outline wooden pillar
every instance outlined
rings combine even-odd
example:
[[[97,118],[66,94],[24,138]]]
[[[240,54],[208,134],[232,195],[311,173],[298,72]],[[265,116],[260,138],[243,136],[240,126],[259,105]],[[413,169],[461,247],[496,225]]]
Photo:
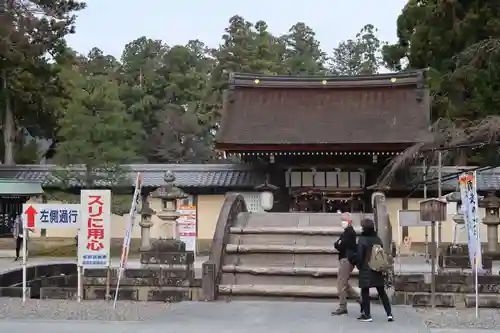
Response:
[[[269,169],[269,182],[279,188],[274,192],[274,198],[275,202],[270,212],[288,212],[291,204],[290,197],[288,190],[286,186],[286,180],[285,176],[286,174],[286,170],[278,167],[274,167]]]
[[[402,238],[400,239],[404,240],[404,239],[409,236],[409,231],[408,226],[403,226],[401,231],[397,230],[402,233]],[[403,197],[405,198],[402,198],[402,209],[404,210],[408,210],[408,201],[409,201],[407,197]],[[395,220],[394,224],[396,222]]]

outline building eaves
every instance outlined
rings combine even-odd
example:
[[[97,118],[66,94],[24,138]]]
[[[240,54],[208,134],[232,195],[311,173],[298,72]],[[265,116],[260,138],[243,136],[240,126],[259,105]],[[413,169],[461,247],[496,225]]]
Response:
[[[130,164],[122,167],[130,172],[125,176],[132,187],[137,172],[141,172],[143,177],[143,185],[146,187],[157,187],[165,185],[164,176],[166,171],[172,171],[176,178],[175,182],[176,186],[185,188],[194,187],[207,187],[251,188],[262,183],[265,180],[262,174],[245,165],[229,164]],[[57,186],[58,181],[57,175],[62,169],[55,165],[20,165],[18,166],[0,166],[0,178],[7,179],[15,179],[21,181],[38,181],[44,186]],[[84,167],[75,166],[71,170],[74,172],[84,172]]]
[[[300,76],[266,75],[242,73],[231,73],[229,80],[230,87],[234,88],[241,87],[270,88],[343,88],[367,88],[395,86],[416,86],[423,87],[425,82],[423,69],[418,71],[413,71],[396,73],[350,76]]]

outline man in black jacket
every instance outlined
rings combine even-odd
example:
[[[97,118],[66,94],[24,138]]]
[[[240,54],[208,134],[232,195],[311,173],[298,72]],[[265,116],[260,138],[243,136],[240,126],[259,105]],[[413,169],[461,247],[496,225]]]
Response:
[[[350,274],[351,274],[354,268],[354,264],[351,260],[356,256],[357,246],[356,240],[357,236],[352,224],[352,218],[348,213],[342,216],[341,224],[344,230],[339,239],[335,242],[334,247],[338,250],[339,264],[339,270],[337,278],[338,279],[337,288],[339,296],[339,308],[331,314],[335,315],[343,315],[348,313],[347,308],[347,298],[348,294],[356,294],[349,283]]]

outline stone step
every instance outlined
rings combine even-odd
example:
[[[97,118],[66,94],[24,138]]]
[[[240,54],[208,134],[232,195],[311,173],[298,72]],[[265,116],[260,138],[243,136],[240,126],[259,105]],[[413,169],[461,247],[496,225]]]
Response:
[[[230,227],[230,234],[244,234],[267,235],[308,235],[315,236],[313,235],[322,236],[340,236],[344,229],[339,226],[337,227]],[[362,228],[355,228],[356,232],[360,233]]]
[[[241,227],[290,227],[294,228],[317,227],[323,228],[328,227],[340,227],[342,214],[332,213],[269,213],[247,213],[245,223],[245,225],[238,225]],[[373,219],[373,214],[352,214],[353,222],[353,226],[359,226],[361,219],[365,217]]]
[[[338,267],[339,263],[337,254],[313,253],[250,253],[241,253],[225,254],[223,258],[223,265],[237,265],[242,266],[265,267],[320,267],[329,268]]]
[[[256,275],[275,275],[282,276],[280,275],[291,276],[300,276],[323,277],[337,277],[339,270],[337,267],[258,267],[252,266],[230,265],[224,265],[222,268],[222,272],[229,273],[240,273]],[[351,274],[353,276],[359,275],[359,272],[356,267]]]
[[[240,244],[242,245],[234,244],[226,244],[226,253],[231,254],[259,253],[267,253],[300,254],[338,254],[338,252],[333,246],[312,246],[290,245],[277,245],[255,244]]]
[[[228,244],[251,245],[286,245],[290,246],[294,245],[303,246],[312,246],[331,247],[338,238],[338,236],[322,235],[309,235],[287,234],[229,234]]]
[[[234,285],[222,284],[218,286],[218,290],[221,295],[249,296],[272,297],[296,297],[319,298],[338,298],[338,291],[336,287],[328,286],[315,286],[293,285]],[[359,299],[359,288],[352,288],[356,291],[357,295],[349,297],[352,299]],[[370,289],[370,296],[373,298],[377,298],[377,294],[374,289]]]
[[[311,276],[273,275],[255,275],[243,273],[222,273],[221,276],[220,284],[229,285],[273,285],[277,286],[286,285],[294,285],[309,286],[328,287],[337,286],[338,281],[337,277],[329,276],[315,277]],[[350,282],[352,285],[357,286],[358,282],[353,277]]]
[[[222,268],[221,284],[240,285],[292,285],[315,286],[323,286],[327,287],[336,286],[338,282],[338,268],[305,268],[283,267],[259,267],[243,266],[227,265]],[[352,286],[358,286],[357,276],[359,275],[357,270],[351,275],[350,282]]]

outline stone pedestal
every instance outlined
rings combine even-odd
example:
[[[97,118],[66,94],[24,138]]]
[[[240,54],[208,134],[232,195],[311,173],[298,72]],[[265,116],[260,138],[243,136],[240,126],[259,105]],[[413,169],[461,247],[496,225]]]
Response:
[[[500,223],[499,213],[500,201],[492,192],[490,194],[479,202],[480,206],[485,209],[485,216],[482,221],[487,227],[487,247],[486,251],[489,253],[499,253],[498,240],[498,227]]]

